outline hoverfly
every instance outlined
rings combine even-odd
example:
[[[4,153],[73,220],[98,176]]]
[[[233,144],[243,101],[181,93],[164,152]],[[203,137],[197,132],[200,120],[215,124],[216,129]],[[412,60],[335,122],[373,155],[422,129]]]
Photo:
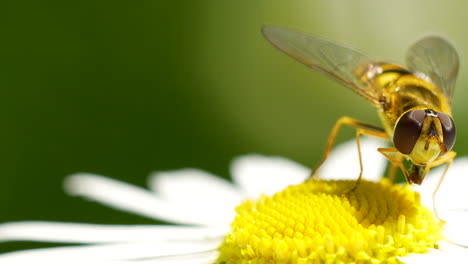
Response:
[[[363,168],[360,147],[360,135],[368,135],[391,140],[394,147],[376,149],[390,161],[389,178],[393,181],[398,167],[402,170],[408,183],[421,184],[425,176],[431,168],[447,163],[445,169],[434,192],[434,196],[456,154],[452,149],[456,138],[456,131],[451,112],[451,104],[459,63],[458,55],[452,45],[442,38],[434,36],[425,37],[413,44],[408,50],[406,56],[407,68],[397,64],[374,60],[359,52],[341,45],[299,32],[271,26],[264,26],[262,31],[266,39],[278,49],[309,67],[334,79],[356,92],[371,102],[378,110],[383,128],[368,124],[349,117],[343,117],[338,120],[332,130],[322,159],[313,171],[312,178],[331,152],[335,139],[341,127],[346,125],[356,128],[356,136],[360,166],[360,173],[354,190],[361,180]],[[411,166],[408,170],[403,162],[405,159],[410,161]]]

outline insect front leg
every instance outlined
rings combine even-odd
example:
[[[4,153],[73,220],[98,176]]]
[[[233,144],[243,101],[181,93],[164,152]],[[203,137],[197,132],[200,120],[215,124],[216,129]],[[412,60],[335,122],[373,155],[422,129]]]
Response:
[[[378,148],[377,150],[389,160],[391,164],[390,170],[388,176],[392,183],[395,179],[396,171],[396,167],[399,167],[402,171],[407,181],[407,182],[411,182],[409,179],[409,173],[405,166],[403,162],[403,157],[401,153],[395,148]],[[394,154],[396,157],[389,155],[390,153]]]
[[[319,163],[315,166],[309,179],[313,179],[318,177],[318,171],[330,154],[334,144],[339,131],[343,125],[347,125],[353,127],[357,129],[356,133],[356,137],[358,148],[359,159],[361,171],[358,181],[360,181],[363,169],[361,156],[360,145],[360,135],[364,134],[381,138],[388,138],[388,136],[382,128],[367,124],[355,119],[348,117],[344,116],[339,119],[335,124],[332,130],[328,139],[325,151],[323,156]]]
[[[434,213],[436,217],[440,219],[437,211],[435,201],[436,197],[436,193],[437,193],[444,178],[455,157],[456,157],[456,152],[452,151],[449,151],[449,152],[442,156],[426,166],[424,173],[424,175],[427,175],[431,168],[447,163],[447,164],[444,170],[432,195],[432,200]]]
[[[379,148],[378,151],[387,158],[390,162],[390,166],[389,170],[387,174],[387,178],[393,183],[394,182],[396,177],[397,167],[401,167],[400,168],[404,174],[408,182],[409,173],[403,163],[403,160],[404,156],[395,148]],[[393,153],[395,157],[389,155],[389,153]]]
[[[396,177],[397,173],[397,168],[398,166],[391,162],[390,165],[390,167],[387,173],[387,177],[392,183],[395,182]],[[400,153],[398,152],[396,157],[397,161],[401,163],[403,160],[404,156]]]

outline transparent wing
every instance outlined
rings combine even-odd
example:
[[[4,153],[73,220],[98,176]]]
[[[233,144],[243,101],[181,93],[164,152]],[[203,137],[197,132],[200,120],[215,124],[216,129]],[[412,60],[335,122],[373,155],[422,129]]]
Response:
[[[272,26],[263,26],[262,31],[266,39],[272,43],[277,48],[290,56],[306,65],[335,79],[346,86],[349,87],[374,103],[378,102],[377,96],[368,89],[355,77],[354,72],[361,66],[365,64],[369,64],[372,60],[359,52],[341,45],[299,32]]]
[[[428,36],[418,41],[411,46],[407,52],[406,57],[406,62],[409,69],[414,72],[420,72],[429,76],[429,77],[437,87],[438,86],[451,103],[453,95],[454,89],[459,67],[459,58],[455,49],[452,45],[442,38],[434,36]]]

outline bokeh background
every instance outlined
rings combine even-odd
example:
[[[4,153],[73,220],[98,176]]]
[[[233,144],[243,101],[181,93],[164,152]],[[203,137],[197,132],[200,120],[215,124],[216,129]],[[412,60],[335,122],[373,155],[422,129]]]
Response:
[[[377,114],[371,105],[348,89],[307,68],[274,49],[261,36],[260,29],[263,24],[274,24],[307,32],[357,48],[372,56],[402,62],[406,48],[421,36],[434,33],[447,37],[459,49],[462,65],[454,101],[454,114],[458,131],[456,149],[461,156],[468,153],[466,89],[468,75],[466,57],[468,42],[466,31],[466,1],[310,1],[218,1],[214,0],[179,1],[2,1],[0,9],[0,222],[19,220],[44,220],[122,224],[155,223],[148,219],[120,212],[64,195],[61,182],[66,175],[76,172],[91,172],[105,175],[144,187],[147,176],[151,171],[195,167],[229,178],[229,161],[236,156],[249,153],[285,156],[309,166],[315,164],[321,155],[328,135],[335,121],[344,114],[378,124]],[[24,243],[0,244],[1,252],[23,247]],[[352,138],[355,131],[348,129],[339,136],[340,141]]]

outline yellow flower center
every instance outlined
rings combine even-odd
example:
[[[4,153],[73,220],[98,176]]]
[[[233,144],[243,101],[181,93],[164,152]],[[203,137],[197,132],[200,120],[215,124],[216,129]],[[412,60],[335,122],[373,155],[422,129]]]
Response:
[[[355,181],[308,181],[302,184],[290,187],[270,197],[263,196],[257,201],[246,201],[236,208],[237,213],[230,232],[221,246],[217,263],[398,263],[397,256],[403,256],[409,253],[425,253],[430,248],[437,248],[436,242],[442,238],[440,225],[431,212],[420,204],[419,194],[411,190],[409,186],[392,185],[387,179],[377,182],[362,181],[354,191],[350,192],[356,183]]]

